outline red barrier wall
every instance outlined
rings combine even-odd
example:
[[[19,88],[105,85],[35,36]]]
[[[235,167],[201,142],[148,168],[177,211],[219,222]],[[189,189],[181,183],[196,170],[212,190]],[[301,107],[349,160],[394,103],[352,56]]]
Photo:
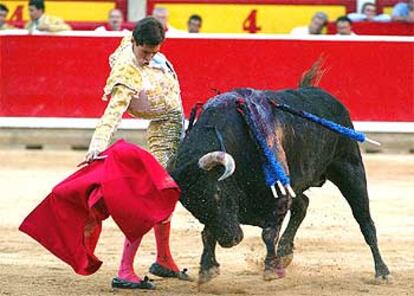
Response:
[[[321,86],[332,93],[348,107],[354,120],[365,121],[414,121],[414,38],[392,39],[401,41],[299,40],[267,39],[200,39],[174,38],[167,41],[162,50],[174,64],[180,79],[185,109],[187,114],[194,103],[214,96],[213,88],[224,91],[237,87],[249,87],[269,89],[296,87],[300,76],[321,54],[325,55],[327,71],[322,80]],[[102,89],[109,71],[107,57],[115,49],[120,39],[116,37],[21,36],[0,36],[0,116],[92,117],[100,116],[106,103],[101,101]]]

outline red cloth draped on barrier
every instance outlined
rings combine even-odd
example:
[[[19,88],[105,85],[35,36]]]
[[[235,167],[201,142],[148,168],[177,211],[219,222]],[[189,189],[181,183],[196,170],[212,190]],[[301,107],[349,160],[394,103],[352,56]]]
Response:
[[[70,265],[76,273],[83,275],[89,275],[98,270],[102,263],[93,253],[101,231],[101,221],[111,216],[121,230],[130,241],[134,241],[145,234],[156,224],[168,218],[172,213],[179,198],[180,190],[174,181],[150,153],[136,146],[120,140],[106,150],[100,155],[108,155],[105,159],[95,161],[79,170],[58,184],[46,198],[24,220],[19,229],[29,235],[62,260]]]

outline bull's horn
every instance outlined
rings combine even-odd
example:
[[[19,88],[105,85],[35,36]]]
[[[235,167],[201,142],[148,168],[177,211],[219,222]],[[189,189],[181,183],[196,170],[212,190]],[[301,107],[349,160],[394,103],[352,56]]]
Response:
[[[206,154],[200,158],[198,163],[200,168],[204,169],[205,170],[210,170],[216,166],[217,165],[222,165],[226,168],[223,174],[217,181],[221,181],[227,178],[233,174],[235,170],[235,162],[232,156],[229,154],[225,152],[221,151],[215,151]]]

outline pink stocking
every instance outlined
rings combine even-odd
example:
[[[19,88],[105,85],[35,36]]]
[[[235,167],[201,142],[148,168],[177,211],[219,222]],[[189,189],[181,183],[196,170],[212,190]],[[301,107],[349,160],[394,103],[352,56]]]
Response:
[[[140,277],[136,275],[133,265],[135,256],[142,239],[142,237],[135,241],[131,243],[132,242],[129,242],[127,238],[125,238],[122,257],[118,272],[118,278],[124,280],[131,282],[139,283],[142,279]]]
[[[162,223],[155,225],[154,229],[156,241],[157,249],[157,262],[158,264],[175,272],[178,272],[179,270],[173,259],[170,251],[169,242],[171,223],[167,222],[168,223]]]

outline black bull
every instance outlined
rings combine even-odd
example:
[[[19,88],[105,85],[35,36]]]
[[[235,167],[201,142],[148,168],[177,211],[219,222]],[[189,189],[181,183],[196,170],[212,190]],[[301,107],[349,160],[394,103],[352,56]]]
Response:
[[[284,150],[292,185],[297,197],[293,198],[288,194],[284,195],[278,190],[279,198],[274,197],[271,190],[265,183],[264,174],[261,167],[260,153],[246,123],[236,108],[238,99],[255,96],[273,99],[280,103],[285,103],[298,110],[304,110],[352,129],[352,124],[346,108],[327,92],[315,87],[302,87],[296,90],[272,91],[260,91],[248,89],[237,89],[217,96],[211,99],[198,120],[188,133],[178,151],[172,175],[182,189],[181,203],[205,226],[202,232],[203,250],[200,265],[199,282],[206,282],[219,273],[219,265],[215,256],[216,241],[223,247],[231,247],[238,244],[244,238],[240,224],[259,226],[263,229],[262,238],[266,246],[267,254],[264,263],[264,279],[270,280],[284,275],[284,268],[290,263],[293,256],[293,244],[295,235],[306,214],[309,201],[304,193],[309,187],[322,186],[326,180],[330,180],[337,186],[348,203],[374,258],[376,277],[380,280],[387,280],[390,272],[381,257],[377,242],[375,226],[370,214],[365,172],[358,144],[352,140],[328,130],[314,123],[275,108],[271,110],[276,121],[268,124],[275,124],[278,138]],[[221,181],[217,180],[223,173],[225,158],[233,158],[236,168],[234,173]],[[287,227],[280,239],[278,239],[283,219],[289,209],[291,217]],[[199,160],[207,154],[213,156],[208,165],[201,170]],[[215,151],[224,151],[214,155],[208,153]]]

